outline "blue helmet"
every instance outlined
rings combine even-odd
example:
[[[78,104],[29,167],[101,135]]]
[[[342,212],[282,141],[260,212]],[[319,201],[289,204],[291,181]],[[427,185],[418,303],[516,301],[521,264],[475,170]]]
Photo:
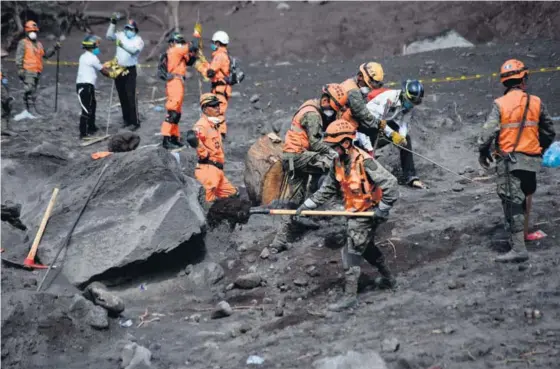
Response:
[[[402,93],[404,97],[414,105],[418,105],[421,103],[424,96],[424,88],[421,82],[417,80],[407,80],[402,82]]]

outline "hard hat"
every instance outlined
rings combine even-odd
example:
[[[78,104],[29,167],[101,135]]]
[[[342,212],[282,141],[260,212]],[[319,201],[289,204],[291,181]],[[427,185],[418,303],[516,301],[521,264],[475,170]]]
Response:
[[[518,60],[514,59],[510,59],[505,62],[502,66],[500,72],[500,80],[502,83],[508,80],[513,79],[521,79],[528,75],[528,68],[524,64],[524,63]]]
[[[129,29],[135,31],[137,34],[139,31],[137,24],[133,19],[129,19],[127,23],[124,27],[124,29]]]
[[[324,141],[328,143],[336,144],[342,141],[347,138],[353,141],[356,137],[356,130],[353,125],[349,122],[343,119],[337,119],[328,126],[326,130],[325,135]]]
[[[346,93],[342,87],[338,84],[328,84],[323,87],[322,92],[329,97],[330,101],[330,105],[334,111],[340,111],[347,103],[348,98]]]
[[[25,32],[31,32],[35,31],[35,32],[39,31],[39,29],[37,23],[34,21],[30,20],[26,22],[24,28]]]
[[[402,82],[402,91],[405,98],[415,105],[419,105],[422,101],[424,94],[424,88],[421,82],[417,80],[407,80]]]
[[[212,93],[206,93],[200,96],[200,106],[201,108],[205,108],[207,106],[218,106],[220,103],[220,101],[216,95]]]
[[[178,32],[172,32],[169,37],[168,41],[169,43],[173,42],[182,44],[186,43],[186,41],[183,35]]]
[[[82,47],[85,49],[94,49],[98,47],[99,47],[100,42],[100,38],[94,35],[87,35],[82,42]]]
[[[373,88],[377,87],[374,85],[381,83],[384,77],[384,72],[381,64],[374,62],[369,62],[361,65],[360,64],[359,71],[362,73],[364,81],[368,87]]]
[[[229,37],[227,33],[223,31],[218,31],[213,34],[212,39],[213,42],[217,41],[225,45],[229,44]]]

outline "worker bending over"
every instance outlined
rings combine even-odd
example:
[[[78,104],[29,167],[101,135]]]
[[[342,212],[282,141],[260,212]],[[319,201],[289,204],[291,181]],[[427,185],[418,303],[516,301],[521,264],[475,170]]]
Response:
[[[490,113],[484,125],[479,141],[479,162],[482,167],[488,169],[491,162],[496,158],[497,182],[497,193],[501,199],[507,228],[510,233],[511,251],[496,258],[495,262],[520,262],[528,260],[528,254],[525,244],[524,229],[527,206],[526,199],[534,193],[537,187],[536,174],[541,165],[541,155],[553,142],[555,135],[553,122],[540,98],[527,92],[528,68],[520,60],[510,59],[501,66],[500,80],[506,89],[503,96],[495,100]],[[491,151],[495,144],[495,153]]]
[[[328,145],[322,141],[322,135],[326,126],[335,119],[336,113],[340,108],[346,104],[347,97],[340,85],[336,84],[331,84],[323,87],[321,98],[307,101],[300,107],[293,117],[290,129],[286,133],[283,149],[283,163],[284,171],[288,177],[288,194],[282,198],[297,206],[301,204],[306,195],[307,184],[311,175],[311,187],[314,191],[318,186],[319,177],[329,172],[333,160],[338,154]],[[297,230],[293,218],[284,216],[271,246],[271,252],[276,253],[286,250],[288,242],[292,240]]]
[[[43,70],[43,58],[47,59],[54,55],[55,51],[60,48],[60,43],[57,42],[53,47],[45,52],[42,43],[37,40],[39,29],[35,21],[30,20],[26,22],[24,27],[25,33],[25,37],[19,41],[16,52],[16,64],[18,71],[18,75],[24,86],[24,91],[23,98],[26,109],[14,117],[15,121],[28,118],[32,119],[35,118],[30,112],[30,103],[35,104],[36,94],[40,76]]]
[[[343,297],[337,302],[328,306],[329,310],[339,311],[352,307],[357,303],[358,281],[361,271],[360,264],[363,258],[380,272],[381,278],[377,281],[380,285],[391,288],[395,287],[396,282],[385,262],[383,254],[375,244],[374,236],[378,225],[388,220],[390,210],[398,197],[397,179],[364,151],[354,146],[353,142],[356,135],[356,130],[352,124],[344,120],[337,120],[328,126],[325,135],[324,142],[332,147],[338,154],[326,178],[319,189],[297,209],[296,216],[305,210],[312,210],[323,204],[328,200],[339,194],[343,197],[345,211],[356,212],[374,211],[374,217],[349,217],[347,224],[347,244],[342,251],[343,264],[345,271],[345,289]]]
[[[220,120],[220,100],[215,94],[209,93],[204,93],[200,99],[200,105],[202,112],[201,117],[194,126],[193,129],[187,132],[187,141],[191,146],[197,150],[198,162],[195,172],[195,177],[202,185],[206,191],[206,202],[212,202],[220,198],[236,197],[239,194],[237,188],[233,186],[224,174],[224,167],[225,157],[222,142],[222,137],[218,129],[218,123]]]

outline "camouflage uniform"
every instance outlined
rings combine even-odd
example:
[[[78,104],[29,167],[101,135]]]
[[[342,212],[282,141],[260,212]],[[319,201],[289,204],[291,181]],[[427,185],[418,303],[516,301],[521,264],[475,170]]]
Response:
[[[510,239],[513,250],[525,249],[524,230],[526,203],[526,196],[533,194],[536,189],[536,172],[541,168],[541,156],[530,156],[516,151],[513,155],[515,161],[499,158],[496,163],[497,179],[497,193],[502,201],[502,205],[505,217],[506,227],[511,234]],[[490,151],[492,146],[496,141],[501,129],[500,107],[495,102],[484,125],[483,130],[479,138],[479,151],[482,153]],[[553,141],[555,136],[554,125],[545,105],[541,103],[541,110],[539,120],[539,140],[544,152]]]
[[[24,85],[24,102],[26,107],[29,111],[29,102],[34,102],[36,99],[36,94],[40,76],[40,73],[33,72],[29,71],[23,69],[23,65],[25,49],[25,38],[19,41],[16,52],[16,65],[18,69],[19,77],[22,81]],[[47,59],[51,57],[57,49],[53,48],[46,51],[43,58]],[[37,41],[32,41],[35,43]]]
[[[374,237],[379,221],[375,218],[357,218],[349,217],[347,224],[347,243],[342,252],[343,266],[347,270],[345,276],[346,282],[344,298],[338,303],[328,307],[332,310],[339,311],[356,303],[359,276],[361,271],[360,264],[362,258],[377,268],[382,276],[380,282],[391,287],[395,285],[395,281],[385,263],[383,254],[375,244]],[[385,205],[392,206],[398,198],[398,183],[395,177],[374,159],[367,157],[364,161],[364,166],[367,176],[371,182],[382,189],[383,193],[382,201]],[[320,189],[309,198],[318,206],[324,203],[336,195],[341,193],[340,185],[336,178],[335,171],[331,169],[328,176],[323,183]],[[351,163],[350,156],[346,155],[342,159],[346,172],[350,171]]]
[[[315,186],[320,176],[328,172],[336,153],[331,147],[322,141],[323,125],[323,119],[319,112],[309,112],[302,116],[301,124],[307,134],[310,146],[309,150],[299,153],[283,153],[283,165],[288,177],[288,195],[281,200],[286,200],[295,205],[300,205],[305,198],[308,181],[311,175],[312,181],[311,187]],[[296,225],[293,221],[293,217],[283,217],[278,231],[271,245],[272,252],[277,252],[285,250],[288,242],[291,241],[296,230]]]
[[[380,119],[374,116],[366,106],[366,98],[359,89],[354,88],[347,92],[348,100],[347,104],[351,112],[353,118],[359,125],[359,131],[368,135],[371,139],[375,139],[376,136],[371,136],[379,130]]]

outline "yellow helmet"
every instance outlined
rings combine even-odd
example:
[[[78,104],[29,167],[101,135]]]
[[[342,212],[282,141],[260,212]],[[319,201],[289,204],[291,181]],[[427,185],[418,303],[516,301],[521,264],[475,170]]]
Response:
[[[356,138],[356,130],[353,125],[349,122],[343,119],[337,119],[328,126],[325,132],[325,136],[324,141],[328,143],[336,144],[341,142],[346,138],[353,140]]]
[[[362,74],[364,81],[369,88],[375,88],[379,86],[383,81],[384,76],[384,72],[382,67],[380,63],[374,62],[368,62],[360,65],[359,70]]]
[[[221,103],[220,102],[218,98],[215,94],[211,93],[206,93],[201,95],[200,100],[200,107],[203,108],[207,106],[217,106]]]

